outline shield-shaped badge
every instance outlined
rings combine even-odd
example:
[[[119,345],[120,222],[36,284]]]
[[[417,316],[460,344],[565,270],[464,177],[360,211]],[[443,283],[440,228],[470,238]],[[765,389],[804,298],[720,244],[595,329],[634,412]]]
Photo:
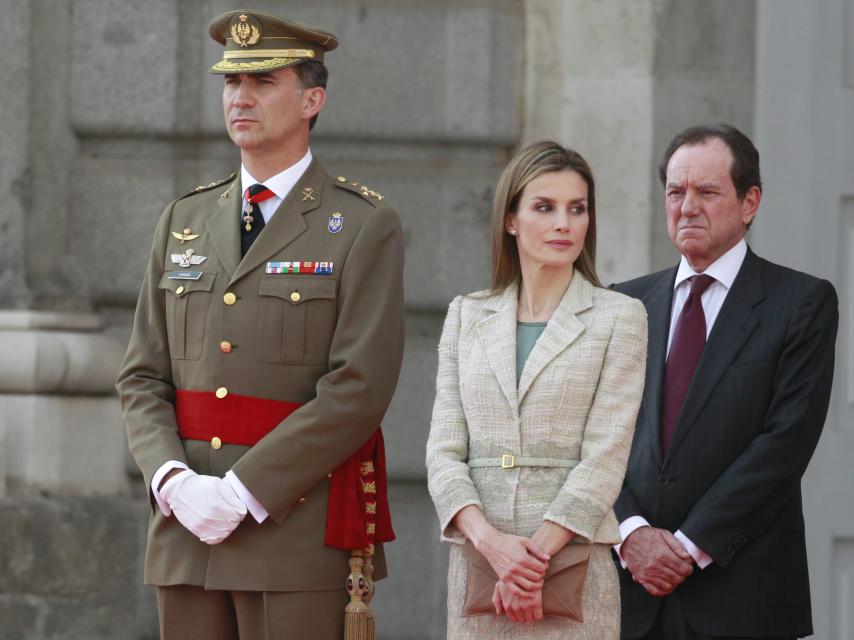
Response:
[[[335,212],[330,215],[328,223],[328,229],[330,233],[336,233],[340,232],[343,227],[343,215],[339,212]]]

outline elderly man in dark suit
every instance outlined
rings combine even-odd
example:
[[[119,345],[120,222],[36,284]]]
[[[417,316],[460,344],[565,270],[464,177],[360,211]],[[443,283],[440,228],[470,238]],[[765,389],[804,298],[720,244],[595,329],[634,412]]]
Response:
[[[800,482],[821,433],[830,398],[838,317],[836,293],[831,283],[767,261],[752,253],[744,237],[758,210],[762,193],[758,151],[745,135],[729,125],[691,127],[673,138],[658,169],[664,186],[668,231],[682,258],[678,266],[615,286],[620,291],[643,300],[649,316],[649,348],[645,391],[623,490],[615,507],[624,541],[617,551],[622,569],[623,638],[793,638],[812,634],[808,576]]]

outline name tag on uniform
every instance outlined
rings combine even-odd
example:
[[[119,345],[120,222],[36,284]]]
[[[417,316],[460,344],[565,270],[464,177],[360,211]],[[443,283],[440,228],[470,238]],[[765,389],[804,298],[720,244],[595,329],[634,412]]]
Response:
[[[316,274],[328,275],[333,273],[333,262],[321,261],[283,261],[279,262],[266,262],[266,274],[304,274],[309,275]]]
[[[199,280],[203,274],[203,272],[193,271],[172,271],[167,274],[168,279],[179,280]]]

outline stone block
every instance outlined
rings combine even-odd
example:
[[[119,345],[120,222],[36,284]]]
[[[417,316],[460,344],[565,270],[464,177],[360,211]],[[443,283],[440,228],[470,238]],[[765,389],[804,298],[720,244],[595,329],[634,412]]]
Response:
[[[396,640],[440,640],[446,637],[446,615],[448,547],[439,542],[438,521],[425,485],[420,483],[393,483],[390,489],[390,501],[397,540],[387,545],[386,550],[390,577],[377,583],[374,604],[377,620],[377,637]]]
[[[173,0],[149,0],[144,3],[119,3],[108,0],[75,0],[72,9],[70,120],[74,129],[82,134],[165,134],[174,131],[176,122],[177,67],[177,41],[187,35],[181,32],[178,16],[178,3]]]
[[[128,493],[128,480],[124,463],[124,453],[127,448],[118,399],[112,396],[34,395],[0,395],[0,429],[5,430],[5,478],[11,494],[45,492],[55,495],[114,495]]]
[[[407,308],[445,312],[449,302],[457,295],[488,287],[490,268],[490,218],[494,184],[506,158],[505,148],[482,148],[465,146],[398,144],[394,145],[321,143],[312,147],[332,176],[344,175],[381,192],[400,215],[406,240],[405,288]]]
[[[95,314],[15,311],[0,311],[0,352],[5,355],[0,367],[0,390],[5,393],[58,393],[113,394],[115,380],[124,351],[124,345],[113,338],[98,332],[102,324]]]
[[[144,528],[145,506],[141,500],[74,498],[51,499],[34,498],[0,500],[0,528],[4,533],[4,543],[0,548],[0,637],[46,640],[135,640],[152,635],[141,633],[136,598],[140,583],[139,558],[144,552],[140,530]]]
[[[437,361],[436,350],[445,314],[409,313],[407,317],[406,345],[400,380],[389,410],[383,422],[389,475],[394,480],[426,480],[425,451],[430,424],[435,388]]]
[[[578,75],[590,75],[597,74],[621,77],[651,73],[655,42],[653,29],[658,1],[629,3],[618,0],[608,0],[592,3],[582,0],[525,0],[527,40],[529,54],[528,65],[541,65],[552,70],[548,74],[558,84]],[[535,100],[541,97],[541,92],[530,97]]]
[[[39,599],[28,596],[21,596],[12,594],[0,593],[0,637],[17,640],[43,640],[42,625],[44,607]]]
[[[657,73],[681,70],[696,76],[712,73],[729,73],[752,79],[754,72],[756,29],[756,2],[745,2],[741,0],[719,0],[715,2],[705,2],[701,0],[658,0],[655,24],[655,65]],[[678,96],[682,94],[670,94],[670,98]]]
[[[25,227],[21,221],[26,219],[26,212],[29,202],[26,186],[30,173],[28,160],[30,117],[29,113],[30,91],[28,76],[30,70],[29,43],[31,24],[28,3],[21,3],[14,0],[1,0],[0,13],[4,17],[0,26],[0,39],[8,49],[9,58],[0,67],[0,84],[11,89],[3,92],[2,104],[5,117],[0,120],[0,139],[4,140],[0,148],[0,189],[4,195],[0,205],[0,307],[11,307],[25,303],[29,295],[23,266],[26,258]]]
[[[175,197],[176,161],[164,156],[168,151],[161,146],[154,150],[144,144],[144,152],[134,154],[130,148],[93,148],[79,158],[72,169],[68,248],[71,255],[79,257],[80,267],[78,277],[84,281],[89,295],[94,302],[105,301],[132,304],[136,301],[149,255],[155,227],[161,213]],[[192,190],[194,184],[186,188],[185,194]]]
[[[254,8],[326,29],[338,35],[341,45],[324,60],[330,70],[329,101],[318,122],[317,137],[340,138],[467,141],[491,144],[512,144],[518,136],[521,117],[520,89],[523,33],[521,4],[509,1],[485,2],[481,0],[447,1],[426,3],[381,1],[358,3],[331,3],[273,2],[256,2]],[[221,76],[205,75],[201,108],[205,133],[212,134],[222,131]],[[206,40],[203,72],[221,56],[221,48],[200,32]],[[211,17],[234,6],[222,0],[209,3]]]
[[[133,560],[138,552],[135,511],[139,502],[110,498],[79,498],[65,497],[60,499],[26,498],[5,500],[0,505],[0,519],[4,533],[4,544],[0,549],[4,570],[0,579],[0,591],[59,597],[77,597],[95,595],[111,598],[122,593],[135,579]]]

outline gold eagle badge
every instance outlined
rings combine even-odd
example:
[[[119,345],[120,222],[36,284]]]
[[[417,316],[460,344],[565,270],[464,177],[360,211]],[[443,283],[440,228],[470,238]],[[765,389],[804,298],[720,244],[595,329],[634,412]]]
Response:
[[[247,47],[256,44],[261,37],[261,24],[254,18],[245,14],[241,14],[233,19],[230,26],[230,32],[234,41],[242,47]]]

